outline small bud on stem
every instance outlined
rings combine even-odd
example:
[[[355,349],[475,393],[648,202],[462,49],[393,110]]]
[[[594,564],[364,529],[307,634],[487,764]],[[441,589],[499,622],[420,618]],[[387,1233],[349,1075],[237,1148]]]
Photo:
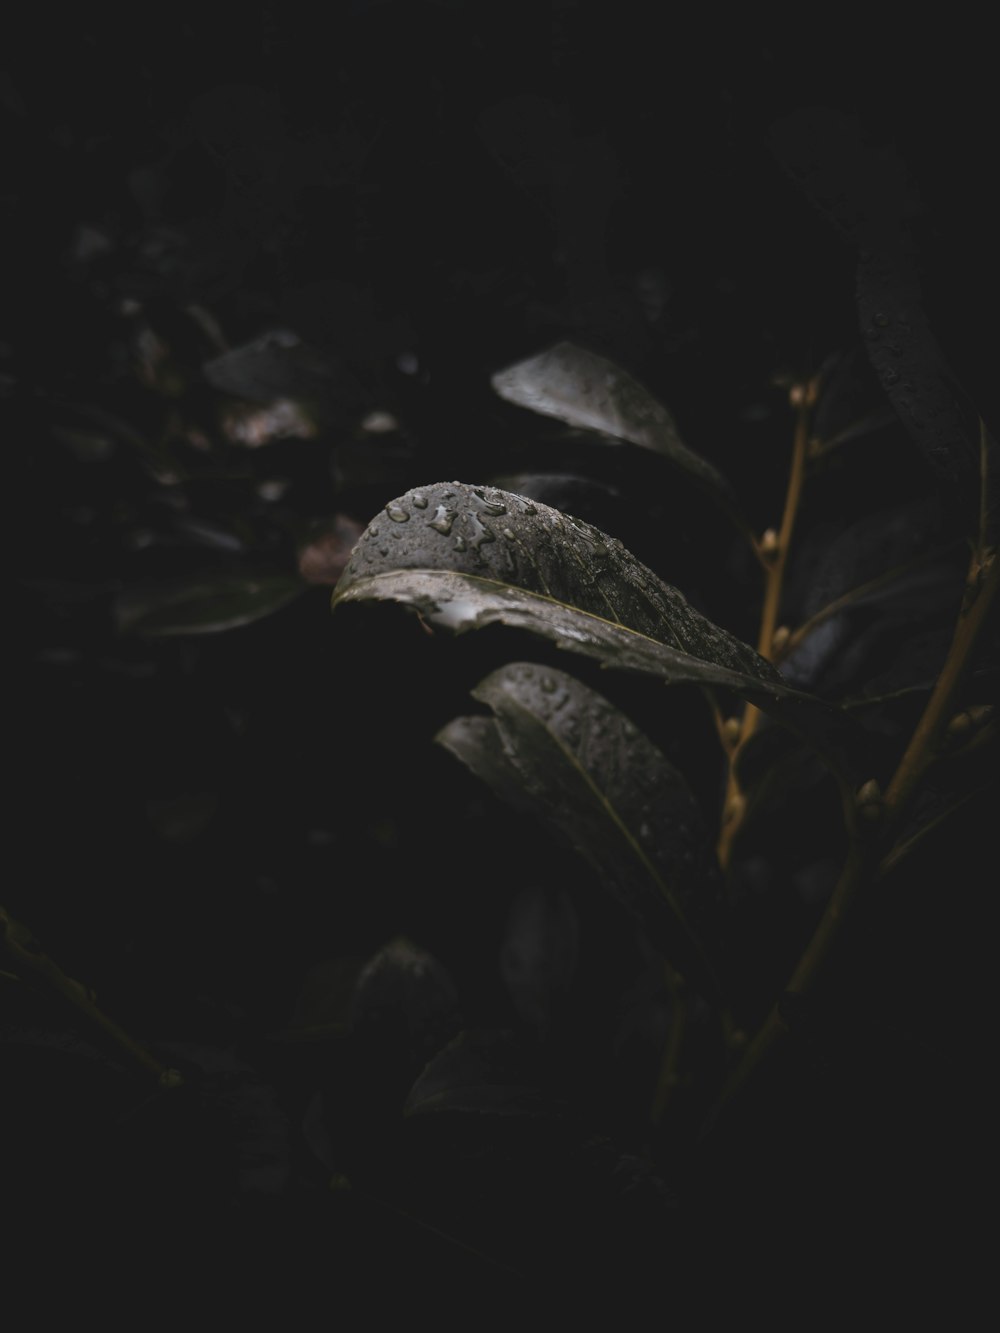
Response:
[[[741,721],[738,717],[732,716],[724,720],[722,728],[724,739],[731,745],[735,745],[738,741],[741,735],[742,725]]]
[[[867,823],[874,823],[881,818],[883,807],[883,798],[880,786],[876,779],[870,779],[859,788],[854,799],[858,816]]]
[[[777,531],[773,528],[768,528],[761,537],[758,544],[758,552],[765,561],[773,561],[777,556],[779,549],[779,540]]]

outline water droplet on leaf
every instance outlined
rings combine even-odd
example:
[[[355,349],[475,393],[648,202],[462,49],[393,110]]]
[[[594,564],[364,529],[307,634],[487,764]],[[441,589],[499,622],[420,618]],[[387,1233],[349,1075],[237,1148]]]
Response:
[[[443,505],[439,505],[433,519],[429,520],[428,526],[444,535],[449,535],[457,515],[456,511],[448,509]]]
[[[398,523],[402,523],[408,521],[410,517],[409,511],[398,505],[392,504],[386,507],[386,512],[391,521]]]

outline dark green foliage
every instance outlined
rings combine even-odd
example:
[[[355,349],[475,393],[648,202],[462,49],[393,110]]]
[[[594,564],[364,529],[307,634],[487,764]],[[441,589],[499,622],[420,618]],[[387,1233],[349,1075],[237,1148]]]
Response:
[[[64,1292],[73,1318],[123,1302],[132,1327],[176,1298],[179,1322],[261,1320],[269,1296],[281,1327],[389,1316],[477,1326],[508,1302],[521,1324],[546,1286],[563,1324],[612,1296],[615,1328],[652,1320],[724,1326],[762,1312],[808,1328],[835,1299],[925,1317],[934,1282],[955,1302],[974,1285],[977,1196],[988,1163],[998,738],[996,580],[997,280],[993,221],[990,46],[908,15],[883,35],[826,13],[820,34],[735,14],[699,36],[678,13],[566,2],[549,6],[359,0],[345,7],[258,6],[233,21],[186,3],[150,16],[23,10],[0,72],[5,164],[0,410],[6,469],[9,862],[0,921],[0,1055],[8,1323]]]

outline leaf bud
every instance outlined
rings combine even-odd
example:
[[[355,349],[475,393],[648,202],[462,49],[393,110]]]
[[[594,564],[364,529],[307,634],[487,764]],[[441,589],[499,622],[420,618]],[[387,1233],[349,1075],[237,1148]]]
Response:
[[[971,733],[973,729],[973,720],[968,711],[963,711],[952,717],[946,728],[946,738],[951,742],[959,742],[965,740]]]
[[[880,785],[876,779],[869,779],[858,790],[855,797],[855,801],[858,817],[868,823],[873,823],[881,818],[883,800]]]
[[[763,534],[759,541],[758,548],[760,554],[764,559],[771,560],[777,555],[779,548],[778,532],[773,528],[768,528]]]
[[[735,745],[738,741],[740,737],[742,729],[741,721],[737,716],[732,716],[724,720],[722,727],[723,735],[728,743]]]

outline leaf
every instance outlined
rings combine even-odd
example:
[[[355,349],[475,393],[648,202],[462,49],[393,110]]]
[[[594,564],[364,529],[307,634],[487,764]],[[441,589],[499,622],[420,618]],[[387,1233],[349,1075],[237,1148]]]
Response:
[[[303,343],[296,333],[283,329],[276,329],[251,342],[204,363],[203,374],[212,387],[231,396],[267,406],[287,400],[305,407],[322,422],[342,422],[360,415],[371,405],[371,396],[337,354]]]
[[[443,1112],[537,1117],[565,1114],[566,1108],[542,1089],[539,1076],[527,1054],[518,1044],[511,1033],[501,1030],[466,1030],[461,1032],[432,1059],[414,1084],[406,1100],[404,1115],[411,1116]]]
[[[858,268],[857,299],[859,320],[870,359],[893,408],[929,466],[970,508],[977,491],[980,424],[974,405],[945,359],[944,353],[934,337],[921,306],[921,288],[914,259],[899,241],[876,252],[863,252]]]
[[[390,1080],[396,1071],[404,1083],[459,1030],[460,1020],[457,991],[446,969],[432,954],[404,937],[396,937],[375,954],[360,975],[351,1001],[349,1023],[352,1034],[380,1069],[382,1076]]]
[[[283,608],[305,592],[305,586],[300,579],[281,575],[223,574],[219,573],[174,582],[138,586],[125,590],[118,600],[117,621],[120,632],[150,637],[212,633],[233,629],[256,622]]]
[[[845,724],[837,710],[787,687],[776,670],[748,646],[697,613],[677,590],[664,583],[615,539],[577,519],[505,491],[453,482],[420,487],[391,502],[366,530],[333,594],[332,604],[390,599],[410,605],[429,622],[459,632],[496,623],[533,632],[566,649],[598,660],[603,666],[649,674],[671,684],[690,683],[727,689],[774,714],[787,725],[808,732],[819,745],[830,746]]]
[[[718,925],[718,886],[713,877],[710,844],[697,804],[683,777],[629,719],[604,698],[567,674],[514,662],[488,675],[471,693],[492,708],[506,756],[543,821],[559,831],[581,853],[658,946],[683,971],[694,965],[700,979],[717,988],[700,930]],[[452,751],[489,784],[498,767],[491,740],[482,760],[466,746]],[[435,739],[452,750],[448,726]],[[501,796],[510,779],[501,767],[502,781],[495,789]]]
[[[714,466],[683,443],[670,412],[635,378],[612,361],[565,340],[492,375],[491,383],[498,394],[507,401],[547,416],[555,417],[573,426],[601,432],[651,450],[665,458],[713,495],[733,517],[738,518],[736,496],[727,480]]]
[[[850,351],[830,358],[820,373],[821,391],[812,424],[814,447],[825,452],[899,423],[895,413],[887,403],[864,346],[859,344]]]
[[[519,773],[505,747],[498,726],[493,718],[477,715],[456,717],[439,732],[435,739],[491,787],[499,798],[518,809],[533,815],[536,811],[535,804],[526,793]]]
[[[817,690],[830,663],[843,667],[845,653],[855,653],[860,635],[866,633],[869,646],[885,634],[898,634],[901,626],[943,615],[951,623],[961,600],[965,564],[955,542],[947,546],[942,507],[936,497],[879,510],[848,525],[834,538],[819,530],[802,551],[796,570],[797,597],[791,588],[787,602],[797,607],[802,623],[794,632],[788,653],[780,663],[787,680],[801,688]]]
[[[772,146],[779,159],[812,200],[859,251],[856,292],[859,322],[867,354],[891,405],[930,468],[943,480],[965,511],[969,509],[977,492],[979,417],[932,334],[921,304],[922,296],[913,243],[906,231],[906,217],[915,210],[915,198],[907,183],[905,165],[891,144],[875,146],[865,141],[859,121],[831,108],[803,108],[772,126]]]

